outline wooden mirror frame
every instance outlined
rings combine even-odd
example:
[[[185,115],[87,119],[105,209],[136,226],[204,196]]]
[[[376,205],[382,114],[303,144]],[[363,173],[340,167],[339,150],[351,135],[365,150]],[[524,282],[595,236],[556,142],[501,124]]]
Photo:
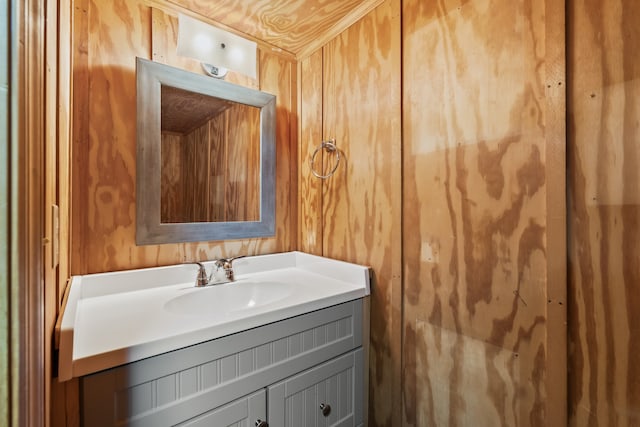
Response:
[[[137,245],[266,237],[275,235],[275,161],[276,143],[275,138],[276,96],[266,93],[144,59],[137,58],[136,66],[137,86],[137,120],[136,241]],[[260,214],[259,221],[168,223],[161,223],[161,85],[169,86],[260,108]]]

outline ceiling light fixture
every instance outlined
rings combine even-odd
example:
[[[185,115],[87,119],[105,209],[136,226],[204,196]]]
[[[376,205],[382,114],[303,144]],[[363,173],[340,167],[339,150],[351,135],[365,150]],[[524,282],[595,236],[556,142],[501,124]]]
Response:
[[[224,78],[228,70],[232,70],[256,79],[256,53],[257,47],[256,43],[230,33],[183,14],[179,14],[178,41],[177,51],[178,55],[190,57],[201,61],[203,69],[208,75],[218,78]]]

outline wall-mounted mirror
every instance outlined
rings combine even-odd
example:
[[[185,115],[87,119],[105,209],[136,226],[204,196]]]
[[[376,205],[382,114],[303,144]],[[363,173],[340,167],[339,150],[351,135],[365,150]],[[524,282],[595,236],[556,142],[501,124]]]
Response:
[[[272,236],[275,232],[275,96],[162,64],[137,58],[137,244],[148,244],[217,240]]]

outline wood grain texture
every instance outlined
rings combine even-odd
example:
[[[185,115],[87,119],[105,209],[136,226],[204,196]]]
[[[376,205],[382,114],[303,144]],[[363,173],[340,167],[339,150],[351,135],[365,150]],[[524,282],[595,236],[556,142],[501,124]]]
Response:
[[[640,300],[640,58],[637,53],[640,48],[640,3],[629,0],[607,0],[598,2],[575,0],[568,3],[569,126],[569,279],[570,312],[569,323],[569,413],[571,426],[640,426],[640,325],[637,314]]]
[[[300,112],[300,136],[299,140],[300,154],[298,159],[299,169],[299,196],[298,200],[299,232],[298,247],[301,251],[318,255],[323,254],[322,239],[323,234],[322,191],[323,181],[313,176],[310,169],[309,159],[320,144],[323,139],[322,129],[323,93],[322,89],[323,81],[323,52],[321,49],[299,63],[301,101]]]
[[[72,116],[71,84],[72,80],[71,57],[73,51],[71,33],[73,28],[72,19],[72,0],[60,0],[58,4],[58,32],[57,36],[58,74],[57,88],[58,92],[57,106],[58,152],[58,174],[57,181],[58,203],[60,211],[59,226],[59,243],[58,291],[57,304],[59,308],[64,295],[70,267],[71,215],[71,197],[70,193],[71,181],[71,139],[73,123]]]
[[[546,329],[563,325],[547,325],[545,123],[545,1],[463,1],[425,2],[409,0],[403,2],[403,151],[403,258],[404,264],[403,425],[555,426],[545,415],[545,366],[547,362]]]
[[[84,268],[86,252],[80,244],[87,229],[87,215],[80,206],[84,207],[86,189],[81,192],[78,190],[86,185],[88,154],[89,119],[88,112],[89,82],[88,47],[89,34],[88,25],[88,16],[89,4],[88,0],[71,0],[72,12],[71,20],[73,27],[71,44],[72,48],[71,70],[72,74],[71,117],[72,115],[71,144],[70,150],[71,154],[70,199],[70,228],[71,242],[69,251],[69,273],[74,275],[74,271],[80,271]],[[78,104],[85,107],[77,108]]]
[[[8,347],[2,351],[9,356],[7,389],[2,388],[3,400],[12,425],[47,426],[49,414],[50,382],[52,361],[50,335],[53,324],[51,317],[56,284],[49,257],[51,244],[44,218],[50,218],[46,204],[56,184],[51,181],[52,152],[47,148],[48,137],[52,137],[48,124],[55,114],[48,104],[56,102],[55,91],[46,89],[56,81],[47,72],[47,61],[51,60],[52,52],[50,44],[54,31],[46,26],[46,20],[56,18],[41,0],[27,0],[6,5],[3,21],[8,14],[8,33],[2,43],[8,54],[9,84],[4,86],[6,126],[3,130],[3,164],[9,168],[4,171],[3,207],[6,220],[3,241],[6,245],[3,255],[8,251],[8,266],[2,279],[3,316],[8,315]]]
[[[161,90],[161,129],[164,131],[186,134],[205,124],[214,117],[222,113],[232,105],[229,101],[197,93],[186,91],[173,87],[162,85]]]
[[[171,65],[186,70],[197,73],[203,73],[200,62],[191,58],[177,55],[178,20],[177,15],[168,13],[155,7],[150,7],[152,19],[151,26],[151,57],[153,61]]]
[[[518,354],[499,347],[492,347],[484,341],[461,335],[454,331],[440,328],[425,320],[416,320],[416,357],[421,359],[421,363],[416,365],[416,382],[427,407],[416,415],[416,426],[425,426],[457,425],[466,426],[516,426],[520,411],[517,386],[510,384],[504,388],[503,378],[512,376],[514,372],[520,372]],[[503,412],[499,413],[495,405],[495,397],[484,390],[501,390],[502,408]],[[457,376],[464,379],[464,390],[458,389],[458,383],[450,379]],[[461,411],[453,421],[451,417],[453,411]],[[466,360],[460,367],[455,360]],[[487,371],[486,366],[492,366],[492,372]]]
[[[212,119],[209,123],[209,130],[212,140],[223,141],[226,143],[212,144],[209,149],[209,188],[208,192],[209,198],[208,204],[209,218],[213,221],[225,221],[225,190],[227,187],[227,169],[228,165],[227,154],[227,115],[221,115]]]
[[[547,419],[555,424],[564,426],[568,424],[567,392],[567,261],[567,185],[566,181],[567,169],[567,133],[566,110],[567,106],[566,81],[567,77],[566,56],[566,3],[553,0],[545,0],[545,59],[544,63],[546,83],[545,106],[546,112],[545,135],[546,213],[547,295],[548,299],[547,322],[547,363],[545,368],[546,382],[546,403],[545,407]]]
[[[74,181],[71,175],[71,166],[74,159],[72,150],[74,129],[78,129],[79,125],[74,119],[72,83],[77,69],[80,76],[86,69],[80,43],[72,37],[73,31],[80,30],[80,40],[86,40],[82,25],[78,25],[77,16],[83,14],[81,7],[76,7],[73,0],[60,0],[58,4],[58,43],[57,47],[58,61],[58,142],[57,147],[59,156],[58,199],[60,210],[60,264],[58,270],[58,296],[56,310],[61,305],[71,267],[72,249],[71,241],[74,237],[75,224],[72,222],[79,217],[73,214],[71,190]],[[77,381],[61,383],[52,377],[51,382],[51,415],[49,420],[51,427],[79,427],[79,410],[78,385]],[[77,67],[72,60],[72,56],[79,61]],[[67,398],[73,394],[76,398]]]
[[[208,173],[210,156],[208,155],[211,142],[209,134],[209,122],[196,129],[184,136],[180,144],[181,154],[181,190],[183,198],[183,206],[186,210],[186,222],[208,222],[208,217],[209,171]]]
[[[170,264],[190,260],[209,259],[227,255],[267,253],[291,249],[290,204],[291,167],[288,158],[291,151],[290,118],[296,106],[291,86],[295,78],[291,61],[260,51],[259,79],[244,83],[261,86],[278,97],[277,139],[277,235],[273,238],[180,244],[135,246],[135,152],[136,148],[135,57],[162,57],[172,66],[176,44],[174,27],[175,17],[153,10],[142,1],[111,3],[77,0],[76,30],[74,34],[74,44],[77,55],[74,59],[74,114],[83,119],[74,127],[73,196],[74,237],[72,241],[72,274],[77,274]],[[230,82],[237,77],[230,75]]]
[[[80,404],[79,379],[73,379],[62,383],[55,380],[52,383],[52,389],[53,395],[51,404],[52,406],[52,412],[51,423],[52,427],[80,427]]]
[[[323,139],[334,138],[343,157],[336,174],[323,183],[322,211],[323,215],[323,255],[334,258],[371,266],[374,272],[371,301],[371,327],[369,369],[369,426],[396,426],[400,419],[400,395],[401,281],[401,162],[401,114],[400,65],[400,1],[387,1],[324,47],[323,76]]]
[[[240,104],[235,104],[226,112],[228,116],[227,165],[227,182],[223,190],[226,200],[226,221],[258,221],[260,214],[259,204],[260,158],[260,109]]]
[[[0,199],[4,205],[0,212],[0,229],[5,230],[0,237],[0,276],[2,280],[3,295],[0,299],[0,347],[7,350],[0,354],[0,413],[0,425],[10,425],[11,420],[10,409],[13,405],[11,396],[12,390],[10,361],[11,357],[11,317],[9,311],[10,302],[8,296],[6,283],[11,271],[10,266],[11,240],[8,232],[11,219],[10,210],[4,207],[5,201],[10,200],[9,185],[12,169],[9,153],[9,139],[12,132],[10,125],[10,93],[9,89],[11,62],[6,60],[0,63],[0,103],[4,111],[0,116],[0,136],[3,142],[0,146]],[[0,10],[0,50],[6,58],[10,48],[10,24],[11,20],[8,6]]]
[[[293,228],[297,226],[296,212],[296,179],[298,171],[296,159],[298,142],[295,124],[298,116],[297,110],[296,91],[297,85],[296,64],[288,59],[267,52],[259,51],[259,64],[260,90],[276,95],[276,145],[276,242],[270,250],[274,252],[290,251],[296,248],[296,234]]]
[[[301,58],[311,54],[379,4],[382,0],[344,0],[337,2],[331,2],[320,0],[224,0],[213,3],[205,0],[172,0],[173,3],[235,30],[240,33],[268,43]]]
[[[227,108],[199,127],[184,135],[167,132],[162,132],[161,201],[161,222],[169,223],[227,221],[258,221],[260,216],[260,110],[251,106],[225,103]]]
[[[59,29],[59,18],[58,3],[45,3],[44,13],[46,22],[44,38],[45,42],[44,73],[44,139],[45,143],[43,148],[44,160],[40,167],[44,167],[43,210],[39,220],[44,220],[43,235],[45,241],[42,262],[44,288],[44,369],[42,376],[45,384],[44,393],[44,405],[41,409],[44,420],[43,426],[47,427],[51,425],[53,382],[55,360],[52,356],[54,351],[54,328],[58,314],[59,300],[61,294],[60,287],[64,286],[66,280],[61,281],[58,272],[60,247],[59,220],[59,178],[63,183],[68,177],[68,170],[59,170],[59,148],[63,148],[69,142],[59,140],[60,135],[58,125],[63,129],[68,123],[58,113],[59,107],[66,104],[59,102],[59,74],[57,45]]]
[[[161,150],[162,154],[161,177],[161,222],[167,223],[178,222],[188,222],[183,207],[184,203],[183,198],[184,193],[182,183],[182,154],[181,149],[183,136],[169,133],[161,133]]]

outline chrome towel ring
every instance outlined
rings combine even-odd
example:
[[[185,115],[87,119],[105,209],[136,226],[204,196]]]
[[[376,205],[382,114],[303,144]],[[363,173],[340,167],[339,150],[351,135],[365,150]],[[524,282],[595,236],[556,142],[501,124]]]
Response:
[[[322,141],[321,143],[315,150],[310,158],[310,167],[312,174],[318,178],[327,179],[335,174],[339,165],[340,161],[340,153],[336,146],[335,139]],[[335,163],[330,171],[325,175],[320,174],[314,169],[314,165],[315,159],[318,153],[324,149],[329,153],[335,153],[336,158]]]

